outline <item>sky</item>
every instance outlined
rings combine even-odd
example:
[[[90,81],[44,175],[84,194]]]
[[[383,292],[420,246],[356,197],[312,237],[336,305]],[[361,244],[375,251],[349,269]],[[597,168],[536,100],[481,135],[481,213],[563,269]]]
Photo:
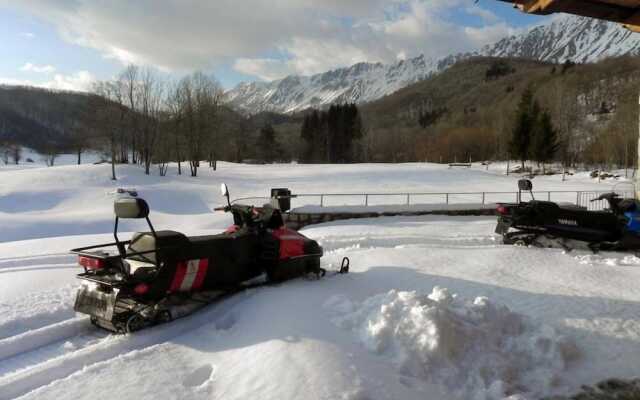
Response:
[[[459,52],[473,50],[509,35],[516,34],[542,21],[537,17],[522,14],[507,4],[493,0],[339,0],[0,0],[0,83],[30,85],[66,90],[87,90],[93,81],[114,79],[128,64],[151,66],[173,79],[198,70],[213,74],[227,90],[240,82],[279,79],[291,74],[310,75],[361,62],[390,63],[422,54],[428,57],[440,57]]]

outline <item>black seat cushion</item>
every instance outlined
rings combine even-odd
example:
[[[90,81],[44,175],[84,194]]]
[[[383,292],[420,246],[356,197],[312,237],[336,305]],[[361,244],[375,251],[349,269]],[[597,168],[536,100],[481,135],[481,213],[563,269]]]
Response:
[[[155,236],[150,232],[139,232],[134,234],[127,250],[127,254],[136,253],[142,253],[144,254],[132,255],[127,257],[135,260],[149,262],[156,264],[165,259],[172,258],[180,258],[182,254],[188,251],[190,244],[189,240],[183,233],[172,231],[157,231]]]

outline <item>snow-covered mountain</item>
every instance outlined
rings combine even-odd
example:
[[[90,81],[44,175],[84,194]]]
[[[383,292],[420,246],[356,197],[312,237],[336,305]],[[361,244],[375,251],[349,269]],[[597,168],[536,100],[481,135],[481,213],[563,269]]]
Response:
[[[435,60],[422,55],[390,65],[378,63],[359,63],[347,68],[342,68],[310,76],[291,75],[283,79],[269,82],[257,82],[241,83],[227,93],[227,99],[235,108],[252,113],[264,111],[292,112],[311,107],[320,107],[331,103],[352,102],[360,103],[375,100],[443,70],[467,55],[457,55]]]
[[[226,93],[231,105],[240,110],[250,113],[265,111],[292,112],[311,107],[319,107],[333,103],[346,102],[362,103],[375,100],[444,70],[459,60],[475,55],[505,57],[522,57],[546,61],[563,62],[569,59],[576,62],[593,62],[607,57],[640,53],[640,34],[634,34],[617,24],[575,16],[562,16],[519,35],[508,37],[475,52],[451,55],[440,59],[430,59],[422,55],[390,65],[367,63],[361,63],[308,77],[292,75],[280,80],[265,82],[241,83]]]
[[[500,57],[521,57],[545,61],[562,62],[569,60],[582,63],[593,62],[609,57],[640,53],[640,35],[632,32],[617,24],[584,17],[565,16],[552,19],[549,23],[532,28],[524,34],[505,38],[494,44],[484,47],[478,54],[489,56]]]

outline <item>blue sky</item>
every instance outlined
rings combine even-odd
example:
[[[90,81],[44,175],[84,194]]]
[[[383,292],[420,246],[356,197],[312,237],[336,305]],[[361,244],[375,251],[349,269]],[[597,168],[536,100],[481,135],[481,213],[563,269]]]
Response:
[[[226,89],[242,81],[269,80],[292,74],[312,74],[362,61],[387,63],[422,54],[432,57],[444,56],[454,52],[471,50],[541,22],[539,18],[522,14],[508,5],[494,0],[482,0],[476,4],[471,0],[281,0],[218,0],[214,2],[190,0],[140,0],[135,2],[115,0],[108,3],[86,0],[24,0],[20,2],[0,0],[0,82],[12,84],[29,84],[62,89],[86,89],[91,81],[111,79],[128,63],[152,65],[174,78],[198,69],[214,73]]]

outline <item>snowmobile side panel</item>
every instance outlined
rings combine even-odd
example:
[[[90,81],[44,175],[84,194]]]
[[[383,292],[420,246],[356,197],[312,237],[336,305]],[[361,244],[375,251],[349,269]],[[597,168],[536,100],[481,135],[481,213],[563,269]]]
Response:
[[[273,231],[273,235],[280,241],[279,252],[279,260],[285,260],[294,257],[300,256],[305,254],[304,245],[307,238],[303,236],[296,231],[285,227]]]
[[[190,260],[178,262],[176,271],[170,287],[169,292],[183,292],[196,291],[201,289],[208,271],[209,259],[205,258],[203,259]]]

